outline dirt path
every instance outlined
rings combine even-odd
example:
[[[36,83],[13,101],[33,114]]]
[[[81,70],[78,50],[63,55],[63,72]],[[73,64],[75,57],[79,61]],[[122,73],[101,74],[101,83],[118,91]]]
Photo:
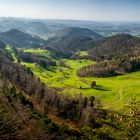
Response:
[[[140,84],[138,83],[133,83],[135,84],[130,84],[126,86],[120,88],[118,92],[119,96],[119,99],[118,100],[111,103],[106,103],[109,105],[114,105],[122,101],[123,97],[124,89],[129,87],[132,86]],[[140,79],[140,77],[134,76],[129,75],[131,76],[128,77]]]
[[[112,103],[115,104],[119,102],[123,99],[123,92],[124,88],[119,89],[119,93],[118,91],[119,95],[119,99],[116,101]]]
[[[50,113],[48,114],[48,118],[49,118],[55,123],[59,126],[63,126],[64,125],[68,126],[69,129],[70,127],[70,129],[75,131],[80,132],[80,130],[77,126],[77,124],[73,122],[66,119],[64,119],[60,117],[58,117]],[[107,106],[110,105],[108,106],[114,105],[120,103],[123,99],[123,97],[124,89],[129,87],[132,86],[137,85],[140,83],[138,82],[136,83],[132,84],[134,83],[121,87],[118,91],[119,96],[118,100],[117,100],[113,102],[107,103],[106,102]],[[35,99],[35,98],[24,93],[22,94],[33,103],[35,108],[40,112],[44,111],[43,110],[43,106],[42,108],[41,106]],[[132,76],[130,75],[131,78],[136,78],[140,79],[140,77],[134,76]]]

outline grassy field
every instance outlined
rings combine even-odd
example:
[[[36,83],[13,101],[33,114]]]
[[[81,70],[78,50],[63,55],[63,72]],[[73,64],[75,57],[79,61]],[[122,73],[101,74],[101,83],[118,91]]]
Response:
[[[7,45],[6,48],[6,50],[10,53],[14,60],[14,62],[17,62],[17,59],[13,50],[10,46]]]
[[[50,67],[49,70],[44,69],[39,66],[35,64],[27,63],[21,63],[27,67],[31,68],[35,75],[41,79],[44,82],[51,87],[58,89],[60,94],[67,94],[72,96],[76,96],[77,94],[82,93],[84,97],[85,96],[89,96],[93,95],[98,99],[101,101],[103,108],[113,109],[118,110],[116,109],[120,109],[129,102],[130,98],[134,97],[138,97],[140,100],[140,87],[139,89],[140,81],[140,72],[137,72],[120,76],[113,77],[109,78],[101,78],[89,77],[81,78],[76,75],[76,70],[86,65],[92,64],[95,63],[89,60],[71,60],[66,59],[62,60],[64,61],[67,66],[68,67],[60,66],[58,61],[58,66],[54,67]],[[92,89],[90,88],[90,84],[92,81],[96,81],[97,85],[96,89]],[[79,89],[81,85],[82,89]],[[41,54],[44,55],[44,52]],[[40,55],[40,50],[39,53]]]
[[[88,54],[88,52],[86,51],[83,51],[76,53],[80,56],[87,56]]]
[[[27,49],[23,51],[26,52],[34,53],[35,55],[42,56],[49,58],[50,58],[50,52],[48,50],[38,49]]]

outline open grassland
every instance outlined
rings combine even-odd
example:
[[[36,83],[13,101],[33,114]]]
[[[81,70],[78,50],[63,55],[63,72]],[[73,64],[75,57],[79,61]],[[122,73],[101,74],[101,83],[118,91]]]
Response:
[[[77,95],[78,93],[82,93],[84,97],[85,96],[89,96],[93,95],[98,99],[101,101],[103,108],[114,109],[119,109],[121,108],[129,102],[130,98],[135,97],[140,99],[140,72],[137,72],[129,74],[125,74],[125,75],[108,78],[104,78],[88,77],[81,78],[76,75],[76,70],[86,65],[92,64],[95,63],[89,60],[73,60],[63,59],[64,63],[65,62],[66,66],[60,66],[59,63],[59,59],[58,62],[58,66],[54,67],[50,67],[49,69],[43,69],[42,67],[35,65],[37,64],[25,63],[23,62],[21,63],[27,67],[31,68],[35,75],[40,78],[43,82],[54,88],[58,89],[59,93],[62,94],[67,94],[73,96]],[[95,89],[90,89],[90,84],[92,81],[96,81],[97,85]]]
[[[50,58],[50,51],[42,49],[27,49],[25,50],[24,51],[24,52],[28,52],[33,53],[38,56],[42,56],[45,57]]]
[[[88,54],[88,52],[86,51],[81,51],[76,53],[80,56],[87,56]]]

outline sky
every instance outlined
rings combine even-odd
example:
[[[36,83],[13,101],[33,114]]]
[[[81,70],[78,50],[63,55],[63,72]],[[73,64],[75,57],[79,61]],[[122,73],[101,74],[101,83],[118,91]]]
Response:
[[[140,21],[140,0],[0,0],[0,17],[23,17],[39,19],[66,19],[83,20],[104,21]]]

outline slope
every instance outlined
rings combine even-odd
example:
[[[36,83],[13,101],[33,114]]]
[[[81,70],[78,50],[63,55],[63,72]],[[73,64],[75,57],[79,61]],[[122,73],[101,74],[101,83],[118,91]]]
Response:
[[[51,39],[53,37],[54,38],[59,37],[63,37],[67,36],[72,37],[86,37],[96,39],[102,38],[102,36],[91,30],[87,28],[72,27],[67,27],[56,31],[54,31],[51,33],[50,34]]]
[[[45,41],[39,38],[40,37],[32,36],[30,35],[15,29],[13,29],[11,30],[6,32],[0,33],[0,40],[4,42],[4,43],[13,47],[24,48],[28,48],[32,47],[33,48],[40,47],[44,45]]]
[[[91,44],[89,44],[91,49],[89,49],[89,54],[92,58],[96,60],[96,59],[101,60],[111,59],[115,57],[122,56],[136,56],[140,55],[140,39],[137,37],[132,36],[127,34],[119,34],[117,35],[105,38],[103,40],[96,42],[91,42]]]

